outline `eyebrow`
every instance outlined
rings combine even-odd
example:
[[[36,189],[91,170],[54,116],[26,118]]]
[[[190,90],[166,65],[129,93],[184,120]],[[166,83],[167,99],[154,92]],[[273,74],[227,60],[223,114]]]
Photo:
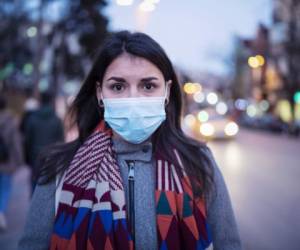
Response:
[[[142,78],[141,81],[143,82],[153,80],[158,80],[158,78],[156,77],[145,77],[147,78]]]
[[[108,80],[106,81],[113,80],[121,82],[126,82],[126,81],[124,78],[120,77],[113,77],[115,76],[111,77],[108,79],[106,79]],[[142,78],[141,81],[144,82],[152,80],[158,80],[158,78],[156,77],[145,77],[147,78]]]
[[[112,80],[123,82],[125,82],[127,81],[123,78],[119,77],[109,77],[111,78],[107,79],[107,81]]]

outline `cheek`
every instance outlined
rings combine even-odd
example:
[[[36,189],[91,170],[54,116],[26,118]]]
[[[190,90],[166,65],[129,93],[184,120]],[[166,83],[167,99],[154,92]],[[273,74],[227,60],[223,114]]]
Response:
[[[118,94],[113,91],[107,86],[103,86],[102,91],[102,97],[105,98],[115,98],[119,96]]]
[[[110,91],[106,88],[103,88],[102,91],[102,97],[105,98],[112,98],[113,96],[114,95],[110,92],[112,91]]]
[[[155,96],[164,96],[166,91],[166,90],[165,86],[160,86],[155,92]]]

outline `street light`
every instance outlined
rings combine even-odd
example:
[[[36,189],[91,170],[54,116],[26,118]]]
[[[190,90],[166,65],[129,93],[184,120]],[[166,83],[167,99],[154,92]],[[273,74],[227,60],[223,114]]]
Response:
[[[256,107],[252,104],[251,104],[247,107],[246,111],[248,116],[251,117],[255,117],[257,113],[257,111]]]
[[[193,83],[193,84],[198,92],[202,91],[202,85],[200,83],[197,82]]]
[[[117,5],[124,6],[129,6],[133,4],[133,0],[118,0],[116,1]]]
[[[257,58],[252,56],[248,58],[248,65],[252,68],[257,68],[261,65],[260,64]]]
[[[4,80],[6,78],[10,75],[11,75],[14,70],[15,66],[14,63],[10,62],[4,67],[5,68],[0,69],[0,80]],[[0,87],[1,89],[1,85]]]
[[[155,4],[157,4],[161,1],[159,0],[144,0],[145,2],[149,2]]]
[[[26,75],[30,75],[33,71],[33,65],[30,63],[26,63],[23,67],[23,73]]]
[[[262,100],[259,104],[260,109],[264,112],[266,112],[269,108],[270,105],[268,101],[266,100]]]
[[[265,60],[263,56],[261,55],[256,55],[256,59],[258,60],[259,66],[263,66],[265,64]]]
[[[27,32],[27,36],[31,38],[35,36],[36,36],[37,32],[37,28],[34,26],[28,28],[26,34]]]
[[[139,6],[140,10],[141,10],[145,12],[150,12],[155,10],[155,4],[151,1],[143,1]]]
[[[247,107],[247,101],[244,99],[237,99],[234,104],[237,109],[240,110],[245,111]]]
[[[265,63],[265,58],[261,55],[255,55],[257,56],[252,56],[248,58],[248,65],[252,68],[257,68],[263,66]]]
[[[294,95],[294,99],[295,103],[300,104],[300,91],[297,91]]]
[[[205,123],[203,122],[207,122],[209,118],[209,115],[206,111],[202,110],[204,111],[200,111],[197,116],[197,117],[199,121]]]
[[[215,105],[218,101],[218,95],[215,93],[214,92],[210,92],[207,96],[207,102],[212,105]]]
[[[238,125],[234,122],[229,122],[226,126],[224,131],[227,136],[232,136],[237,134],[239,129]]]
[[[185,116],[184,119],[184,123],[187,127],[192,128],[196,123],[196,118],[191,114],[189,114]]]
[[[194,92],[193,98],[195,102],[200,103],[204,102],[205,98],[205,94],[203,92],[199,91],[195,93]]]
[[[227,103],[221,102],[219,102],[216,106],[216,110],[218,114],[223,115],[225,115],[228,110],[228,108],[226,104]]]
[[[195,83],[187,82],[189,83],[185,83],[183,88],[185,93],[189,94],[193,94],[197,92],[202,90],[202,88],[200,84],[199,83]]]
[[[205,136],[209,137],[213,135],[215,132],[215,128],[209,123],[205,123],[201,125],[200,128],[200,133]]]

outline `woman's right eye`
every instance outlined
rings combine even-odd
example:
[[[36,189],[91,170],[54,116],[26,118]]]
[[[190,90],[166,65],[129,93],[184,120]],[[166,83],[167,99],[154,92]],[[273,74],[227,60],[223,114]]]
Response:
[[[120,92],[124,87],[122,83],[115,83],[111,85],[111,89],[115,91]]]

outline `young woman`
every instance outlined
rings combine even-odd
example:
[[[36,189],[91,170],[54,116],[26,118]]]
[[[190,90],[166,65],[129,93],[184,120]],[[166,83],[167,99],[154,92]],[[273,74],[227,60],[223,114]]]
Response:
[[[171,63],[164,51],[154,40],[145,34],[122,31],[112,35],[103,45],[71,108],[71,113],[79,132],[78,139],[69,143],[53,147],[48,153],[43,155],[41,163],[40,183],[34,193],[24,233],[19,244],[19,249],[168,249],[205,249],[213,243],[214,249],[240,249],[241,245],[228,193],[223,178],[209,150],[206,145],[186,137],[181,130],[180,121],[182,101],[180,87]]]

